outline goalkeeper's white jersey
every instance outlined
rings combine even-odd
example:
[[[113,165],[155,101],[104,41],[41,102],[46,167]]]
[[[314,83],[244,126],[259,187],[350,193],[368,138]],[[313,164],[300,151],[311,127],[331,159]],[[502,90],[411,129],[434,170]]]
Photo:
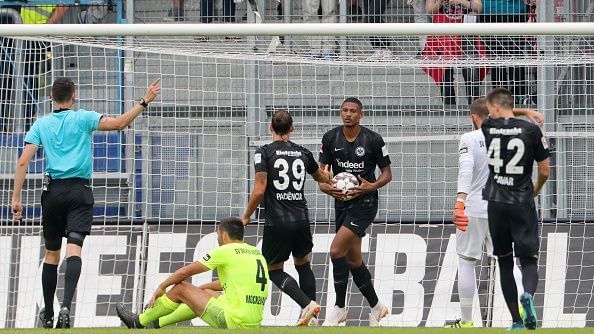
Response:
[[[484,135],[480,129],[462,135],[459,146],[459,168],[457,188],[457,193],[467,193],[466,206],[465,212],[467,216],[482,218],[487,218],[487,201],[483,200],[482,193],[489,175],[489,170],[487,162],[487,153]]]

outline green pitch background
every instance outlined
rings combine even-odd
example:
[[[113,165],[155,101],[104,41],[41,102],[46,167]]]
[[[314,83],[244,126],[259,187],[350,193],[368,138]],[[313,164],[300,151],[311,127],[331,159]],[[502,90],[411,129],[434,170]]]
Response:
[[[461,333],[506,333],[505,329],[501,328],[452,329],[446,328],[406,328],[388,327],[380,328],[358,327],[336,327],[332,328],[328,327],[304,328],[280,327],[264,327],[257,330],[233,330],[232,332],[267,334],[289,334],[296,333],[319,334],[359,334],[382,333],[413,334],[430,334]],[[212,334],[225,332],[225,330],[196,327],[173,327],[155,330],[131,330],[124,328],[105,328],[97,329],[91,328],[63,330],[29,329],[0,329],[0,333],[31,334],[48,334],[52,333],[77,334],[124,334],[143,333],[176,334]],[[594,333],[594,328],[564,328],[562,329],[539,329],[534,333],[553,334],[579,334]]]

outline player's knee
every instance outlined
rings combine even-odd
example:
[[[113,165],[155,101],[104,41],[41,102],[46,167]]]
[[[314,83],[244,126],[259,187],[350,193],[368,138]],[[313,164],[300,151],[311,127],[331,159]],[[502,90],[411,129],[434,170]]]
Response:
[[[330,253],[330,257],[334,259],[346,256],[346,252],[340,247],[334,244],[332,244],[330,250],[329,255]]]
[[[504,256],[500,256],[499,255],[498,260],[500,267],[504,268],[508,268],[512,269],[514,265],[513,257],[512,254]]]
[[[522,267],[533,266],[537,266],[537,261],[539,260],[535,257],[520,257],[519,260],[520,260],[520,264]]]
[[[67,243],[70,244],[79,245],[77,246],[82,247],[84,242],[85,236],[86,235],[76,232],[69,232],[67,238]]]
[[[180,296],[184,295],[187,290],[191,284],[186,282],[180,282],[172,287],[167,294],[174,297]]]
[[[44,261],[45,263],[50,264],[56,265],[59,264],[60,259],[60,255],[61,253],[59,247],[58,250],[51,250],[47,249],[45,250]]]

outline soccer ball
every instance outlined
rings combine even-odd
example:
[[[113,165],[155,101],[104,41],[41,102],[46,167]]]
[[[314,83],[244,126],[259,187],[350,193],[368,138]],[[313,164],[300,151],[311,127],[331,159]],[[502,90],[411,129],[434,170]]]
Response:
[[[358,179],[352,174],[347,172],[343,172],[334,176],[334,180],[335,182],[334,187],[341,190],[344,195],[343,200],[346,201],[350,200],[352,197],[348,195],[349,191],[354,187],[359,185]]]

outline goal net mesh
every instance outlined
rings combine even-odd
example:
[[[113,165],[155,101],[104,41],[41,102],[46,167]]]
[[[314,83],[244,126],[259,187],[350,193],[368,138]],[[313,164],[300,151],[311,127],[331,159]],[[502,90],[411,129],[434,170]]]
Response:
[[[393,181],[380,190],[380,209],[363,242],[364,260],[371,270],[379,299],[391,309],[386,326],[443,326],[459,317],[455,228],[450,224],[456,190],[459,137],[472,129],[468,105],[475,96],[484,96],[496,80],[514,90],[517,106],[537,108],[545,114],[544,130],[551,144],[551,177],[536,204],[543,222],[541,230],[540,284],[535,299],[543,327],[594,326],[594,226],[594,139],[592,107],[594,103],[594,40],[589,37],[548,36],[437,38],[418,36],[380,38],[378,53],[370,49],[370,37],[331,37],[332,55],[313,52],[314,46],[327,44],[329,38],[288,36],[239,38],[226,36],[207,39],[158,37],[94,38],[88,37],[39,39],[1,38],[0,129],[0,327],[38,327],[36,315],[42,305],[41,274],[43,239],[41,232],[41,180],[44,167],[42,149],[31,164],[22,195],[25,219],[14,223],[11,213],[12,180],[27,130],[36,118],[53,112],[49,98],[52,80],[66,75],[77,84],[77,107],[115,117],[131,107],[155,78],[161,78],[162,93],[126,131],[94,134],[94,228],[83,249],[83,268],[73,307],[74,326],[120,326],[114,307],[120,301],[138,311],[148,301],[155,287],[173,271],[198,258],[216,244],[215,221],[228,216],[241,216],[251,191],[254,172],[252,161],[255,148],[272,140],[267,127],[273,110],[286,109],[294,116],[295,130],[291,138],[317,154],[323,133],[340,124],[339,105],[348,96],[358,97],[364,105],[362,124],[383,135],[392,163]],[[318,300],[323,306],[321,321],[334,302],[332,270],[328,253],[334,230],[333,201],[310,179],[304,184],[314,235],[312,265],[317,278]],[[477,268],[478,290],[474,311],[475,325],[506,326],[510,322],[493,265],[485,255]],[[291,325],[299,318],[300,308],[274,286],[265,310],[266,325]],[[367,325],[369,308],[355,286],[348,286],[349,325]],[[251,244],[261,243],[263,221],[256,214],[245,238]],[[205,274],[192,278],[194,285],[212,279]],[[291,259],[284,269],[297,277]],[[466,80],[467,73],[479,73],[479,78]],[[58,285],[57,300],[62,299],[63,285]],[[60,279],[64,272],[65,260],[60,266]],[[204,326],[198,318],[191,323]]]

